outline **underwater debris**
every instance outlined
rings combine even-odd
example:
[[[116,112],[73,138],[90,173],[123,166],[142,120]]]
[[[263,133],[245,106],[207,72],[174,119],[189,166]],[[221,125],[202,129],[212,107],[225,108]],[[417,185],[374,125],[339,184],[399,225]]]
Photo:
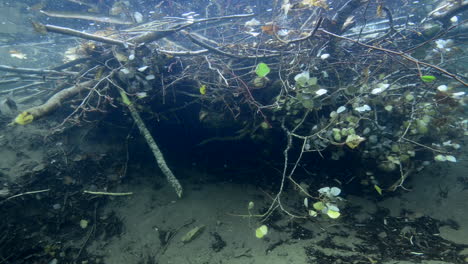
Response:
[[[10,50],[9,53],[10,53],[10,57],[22,60],[24,60],[28,58],[26,54],[16,50]]]
[[[458,86],[466,86],[465,78],[455,64],[444,70],[447,61],[457,60],[452,53],[457,51],[460,39],[449,32],[439,31],[443,26],[429,28],[437,31],[426,44],[422,41],[425,25],[394,9],[394,17],[383,3],[378,3],[376,13],[386,19],[362,17],[360,12],[365,8],[366,1],[351,0],[339,7],[325,1],[282,1],[271,13],[272,18],[254,17],[251,13],[217,17],[212,9],[190,11],[177,6],[177,16],[150,20],[145,11],[138,11],[125,1],[116,1],[98,12],[68,13],[42,10],[42,14],[71,19],[88,19],[93,15],[95,21],[108,22],[115,18],[122,19],[127,28],[110,29],[103,32],[81,31],[54,25],[33,24],[41,33],[55,33],[85,39],[80,50],[69,50],[63,55],[72,64],[40,69],[33,69],[2,66],[0,70],[19,74],[23,78],[35,77],[51,83],[58,77],[64,84],[56,89],[41,88],[49,99],[45,104],[25,110],[12,121],[16,124],[26,124],[43,118],[62,106],[70,106],[71,112],[58,127],[85,125],[89,116],[102,116],[128,108],[133,119],[144,126],[143,119],[171,120],[180,113],[190,112],[195,120],[211,127],[236,129],[231,135],[211,138],[202,141],[251,139],[285,143],[283,152],[288,159],[298,154],[297,164],[313,155],[340,162],[350,156],[368,165],[376,179],[370,180],[368,175],[359,176],[383,190],[388,190],[387,183],[376,178],[403,179],[408,171],[422,166],[424,154],[435,151],[449,161],[446,155],[454,150],[452,146],[441,144],[448,141],[459,142],[459,135],[467,134],[466,125],[457,115],[447,115],[461,110],[465,96]],[[286,162],[283,179],[292,181],[297,170]],[[323,207],[334,217],[339,217],[335,204],[324,202]],[[182,188],[173,174],[171,180],[178,194]],[[297,216],[306,218],[315,214],[308,209]],[[278,134],[285,135],[285,142],[271,139]],[[149,137],[151,130],[140,128]],[[238,10],[253,10],[251,5]],[[274,199],[272,203],[276,205],[281,199]],[[161,169],[170,173],[168,166]],[[142,24],[129,26],[134,22]]]
[[[186,233],[181,239],[181,241],[185,244],[186,244],[192,241],[200,235],[201,235],[205,228],[205,226],[203,225],[201,226],[199,226],[195,227]]]

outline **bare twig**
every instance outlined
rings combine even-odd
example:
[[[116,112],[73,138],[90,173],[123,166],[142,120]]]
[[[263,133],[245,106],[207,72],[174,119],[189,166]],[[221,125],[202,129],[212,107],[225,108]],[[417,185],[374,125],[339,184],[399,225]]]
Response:
[[[49,32],[78,37],[83,39],[87,39],[111,45],[117,45],[123,47],[128,47],[133,45],[132,43],[128,43],[124,41],[119,40],[87,33],[72,29],[53,25],[45,25],[38,23],[34,23],[34,28],[41,33]]]
[[[42,189],[44,190],[32,191],[26,192],[14,195],[7,198],[1,201],[0,200],[0,204],[15,198],[20,197],[26,195],[36,194],[50,191],[50,189]]]
[[[92,191],[84,190],[83,193],[88,194],[98,195],[113,196],[128,196],[133,194],[133,192],[116,193],[114,192],[104,192]]]
[[[0,71],[12,72],[16,73],[31,74],[37,74],[46,75],[50,74],[63,75],[73,75],[76,73],[72,72],[66,72],[54,70],[42,69],[23,68],[8,66],[4,65],[0,65]]]

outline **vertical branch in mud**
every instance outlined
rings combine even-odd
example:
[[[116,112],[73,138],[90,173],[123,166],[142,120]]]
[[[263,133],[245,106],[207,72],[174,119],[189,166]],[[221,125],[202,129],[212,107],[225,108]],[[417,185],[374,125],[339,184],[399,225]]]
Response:
[[[162,153],[156,143],[154,139],[149,131],[135,108],[123,89],[119,89],[119,91],[123,101],[130,111],[131,115],[150,148],[151,149],[159,167],[166,177],[168,181],[175,190],[179,198],[183,197],[182,196],[183,190],[181,185],[177,178],[174,175],[166,163]]]

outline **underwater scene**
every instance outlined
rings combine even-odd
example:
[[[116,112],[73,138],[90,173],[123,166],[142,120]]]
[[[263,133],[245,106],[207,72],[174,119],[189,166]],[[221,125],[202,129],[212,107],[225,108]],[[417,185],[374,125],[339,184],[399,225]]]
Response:
[[[0,264],[449,264],[468,263],[468,153],[466,149],[468,130],[468,0],[0,0]]]

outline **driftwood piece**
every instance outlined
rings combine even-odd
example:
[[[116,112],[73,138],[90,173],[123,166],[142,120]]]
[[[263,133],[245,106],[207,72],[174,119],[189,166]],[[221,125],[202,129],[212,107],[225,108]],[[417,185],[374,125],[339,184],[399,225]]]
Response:
[[[60,91],[54,95],[45,103],[41,105],[30,108],[22,112],[11,124],[26,124],[34,120],[36,120],[52,112],[62,105],[64,101],[72,97],[85,90],[92,85],[96,81],[92,80],[90,81],[86,81],[75,85]],[[21,122],[26,118],[27,122]]]

